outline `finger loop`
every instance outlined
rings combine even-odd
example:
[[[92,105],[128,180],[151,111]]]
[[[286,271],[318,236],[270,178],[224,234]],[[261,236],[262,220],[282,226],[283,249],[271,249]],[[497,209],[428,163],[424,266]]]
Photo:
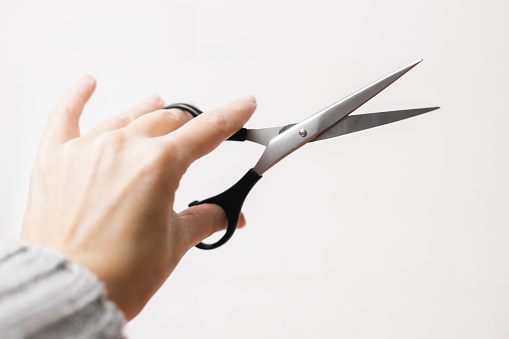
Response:
[[[163,108],[166,109],[172,109],[177,108],[175,109],[180,109],[189,113],[194,117],[196,117],[201,114],[203,113],[203,112],[194,106],[190,105],[191,104],[179,103],[175,103],[167,106]]]

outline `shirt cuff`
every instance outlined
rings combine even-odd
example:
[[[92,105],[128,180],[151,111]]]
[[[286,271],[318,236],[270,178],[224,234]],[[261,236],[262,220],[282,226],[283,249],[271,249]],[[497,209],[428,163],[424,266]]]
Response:
[[[108,300],[105,287],[93,274],[86,269],[78,265],[70,263],[64,255],[52,249],[39,246],[28,246],[15,242],[0,244],[0,332],[4,338],[123,338],[122,329],[125,322],[124,316],[114,303]]]

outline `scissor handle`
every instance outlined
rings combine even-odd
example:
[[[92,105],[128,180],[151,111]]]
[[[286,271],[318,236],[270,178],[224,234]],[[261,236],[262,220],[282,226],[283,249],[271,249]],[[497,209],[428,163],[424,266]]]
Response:
[[[227,190],[220,194],[210,198],[200,201],[195,201],[188,205],[189,207],[203,204],[215,204],[221,207],[227,216],[228,224],[226,232],[220,240],[212,244],[199,243],[196,247],[207,250],[216,248],[226,243],[232,236],[236,230],[242,207],[245,200],[250,191],[254,186],[262,177],[256,173],[253,169],[250,169],[239,181]]]
[[[203,113],[201,110],[192,105],[183,103],[174,103],[163,108],[166,109],[171,109],[175,108],[183,110],[189,113],[193,116],[193,118]],[[244,141],[246,140],[246,136],[247,130],[244,128],[242,128],[229,138],[226,140],[233,141]]]
[[[199,243],[196,247],[203,249],[214,249],[226,243],[231,238],[235,231],[239,220],[243,203],[251,189],[261,178],[253,169],[250,169],[237,183],[227,190],[220,194],[210,198],[200,201],[195,201],[188,205],[190,207],[202,204],[215,204],[221,207],[225,212],[228,222],[226,232],[220,240],[212,244]],[[202,111],[191,105],[183,103],[177,103],[164,107],[164,109],[170,109],[175,108],[183,110],[190,113],[194,118],[202,114]],[[247,129],[243,128],[226,140],[237,141],[245,141]]]

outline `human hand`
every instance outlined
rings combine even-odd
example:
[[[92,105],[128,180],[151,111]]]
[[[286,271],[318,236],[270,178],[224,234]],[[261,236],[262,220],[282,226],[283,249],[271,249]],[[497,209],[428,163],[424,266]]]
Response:
[[[226,216],[220,206],[207,204],[196,206],[177,213],[173,210],[174,198],[180,179],[192,162],[207,154],[244,125],[257,107],[253,97],[247,97],[237,100],[192,119],[189,114],[179,110],[164,110],[162,99],[155,97],[116,117],[106,120],[81,137],[79,127],[79,118],[86,103],[95,89],[95,79],[86,75],[81,81],[66,91],[50,114],[31,176],[29,200],[24,220],[21,239],[28,243],[49,246],[67,255],[71,261],[87,268],[105,283],[109,297],[124,313],[128,321],[136,316],[169,276],[185,253],[214,232],[226,227]],[[243,227],[244,221],[242,217],[239,223]]]

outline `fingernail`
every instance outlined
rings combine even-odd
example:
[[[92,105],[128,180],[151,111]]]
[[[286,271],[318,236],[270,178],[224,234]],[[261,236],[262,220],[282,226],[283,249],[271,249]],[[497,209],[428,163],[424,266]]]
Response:
[[[90,75],[85,75],[81,77],[79,81],[80,83],[84,83],[89,82],[93,80],[93,77]]]
[[[147,103],[148,102],[152,102],[158,104],[163,104],[163,102],[162,98],[157,95],[152,95],[146,98]]]
[[[246,95],[239,98],[241,100],[248,101],[254,103],[256,103],[256,99],[251,95]]]

